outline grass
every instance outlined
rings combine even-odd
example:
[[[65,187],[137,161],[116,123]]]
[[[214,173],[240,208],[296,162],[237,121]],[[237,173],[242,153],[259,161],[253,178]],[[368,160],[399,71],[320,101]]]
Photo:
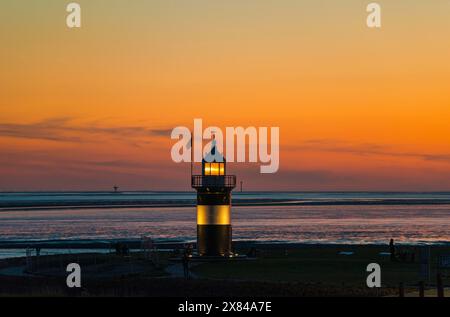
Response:
[[[368,273],[365,269],[369,263],[378,263],[381,267],[382,286],[397,287],[401,281],[407,285],[416,285],[419,281],[420,266],[417,254],[415,263],[405,262],[391,262],[389,256],[382,256],[378,253],[387,251],[385,247],[375,246],[346,246],[344,247],[307,247],[288,250],[266,250],[260,253],[259,257],[255,260],[206,263],[193,267],[193,272],[202,278],[245,280],[320,283],[332,285],[365,286]],[[432,251],[431,276],[436,276],[436,257],[438,253],[446,252],[450,254],[450,248],[437,247]],[[354,255],[339,255],[339,251],[353,251]],[[413,252],[413,247],[407,250]],[[444,280],[444,282],[450,282],[450,280]]]
[[[50,256],[40,262],[42,271],[52,271],[61,273],[44,276],[24,277],[16,277],[0,276],[0,296],[9,296],[13,294],[23,296],[377,296],[398,295],[398,286],[401,281],[405,284],[405,293],[410,294],[418,288],[420,266],[417,253],[415,263],[399,262],[391,262],[389,256],[380,256],[379,252],[386,252],[387,247],[375,246],[297,246],[290,249],[274,246],[270,246],[258,251],[258,258],[253,260],[193,263],[190,268],[198,278],[190,280],[170,277],[163,270],[168,264],[169,253],[160,254],[158,266],[151,265],[143,259],[142,254],[134,254],[130,257],[120,257],[112,254],[98,255],[74,255]],[[83,265],[83,289],[74,293],[65,287],[65,265],[74,261]],[[367,272],[366,268],[368,264],[374,262],[380,264],[381,268],[382,289],[369,289],[366,285]],[[450,254],[450,247],[433,247],[432,252],[431,274],[432,279],[428,286],[435,283],[437,254]],[[23,259],[14,259],[8,263],[23,264]],[[340,255],[339,251],[353,251],[353,255]],[[129,264],[133,263],[133,269],[130,275]],[[443,285],[448,285],[450,281],[447,277]],[[407,252],[413,252],[415,248],[409,247]],[[246,250],[237,250],[242,253]]]

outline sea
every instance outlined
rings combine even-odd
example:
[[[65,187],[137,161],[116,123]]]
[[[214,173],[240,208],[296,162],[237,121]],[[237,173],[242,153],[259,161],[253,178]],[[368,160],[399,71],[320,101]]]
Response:
[[[391,238],[402,244],[450,244],[450,192],[420,193],[364,192],[234,192],[233,196],[232,219],[234,241],[252,241],[270,243],[341,244],[387,244]],[[78,241],[113,241],[149,237],[158,242],[182,241],[191,242],[196,240],[196,229],[195,192],[142,192],[0,192],[0,249],[2,243],[15,242],[55,241],[59,243]],[[13,251],[9,250],[0,250],[0,258],[10,257]]]

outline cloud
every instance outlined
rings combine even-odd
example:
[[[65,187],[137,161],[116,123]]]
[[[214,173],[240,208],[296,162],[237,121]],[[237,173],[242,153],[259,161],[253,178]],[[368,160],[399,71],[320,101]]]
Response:
[[[81,158],[75,159],[64,153],[58,153],[46,151],[23,151],[5,150],[0,157],[0,169],[8,170],[12,171],[17,170],[35,170],[41,172],[59,170],[75,170],[93,173],[95,174],[98,171],[106,170],[114,172],[122,171],[135,172],[141,174],[144,172],[157,172],[168,168],[167,162],[155,161],[150,162],[124,159],[92,159],[88,158],[89,155],[85,154],[85,159]]]
[[[333,170],[325,168],[317,168],[311,169],[301,168],[297,169],[281,167],[277,173],[271,174],[261,174],[259,170],[259,166],[250,164],[231,163],[228,167],[229,173],[234,174],[238,176],[238,181],[243,181],[246,188],[260,189],[287,190],[298,190],[325,189],[330,188],[338,184],[352,184],[359,183],[366,180],[367,175],[363,172],[343,170]]]
[[[28,124],[0,123],[0,136],[20,138],[33,139],[40,139],[54,141],[63,141],[76,142],[80,140],[80,138],[75,136],[68,136],[59,134],[69,120],[68,118],[58,118],[54,119],[45,120],[40,122]]]
[[[123,160],[113,160],[109,161],[87,161],[79,162],[81,165],[81,163],[88,166],[96,166],[103,167],[120,168],[125,167],[123,168],[145,169],[150,169],[154,168],[154,163],[152,164],[142,162]]]
[[[172,129],[152,129],[151,131],[153,135],[157,136],[161,136],[166,137],[166,136],[170,138],[172,131]]]
[[[397,151],[388,146],[384,145],[370,143],[350,144],[341,140],[325,139],[314,139],[310,140],[306,140],[300,145],[288,148],[296,150],[309,151],[320,151],[340,153],[348,153],[363,156],[377,155],[410,158],[415,158],[430,161],[439,161],[450,162],[450,154],[434,154],[426,153]]]
[[[38,139],[52,141],[71,142],[92,141],[92,135],[104,135],[120,139],[129,138],[155,136],[153,137],[170,136],[171,129],[154,129],[143,126],[101,126],[96,123],[94,124],[76,125],[73,118],[62,117],[60,118],[53,118],[33,123],[20,124],[16,123],[0,123],[0,136],[28,139]]]
[[[334,182],[344,179],[349,179],[352,177],[349,175],[340,175],[332,171],[326,170],[282,170],[276,174],[276,177],[284,182],[291,184],[296,184],[300,183],[307,184],[318,184]]]

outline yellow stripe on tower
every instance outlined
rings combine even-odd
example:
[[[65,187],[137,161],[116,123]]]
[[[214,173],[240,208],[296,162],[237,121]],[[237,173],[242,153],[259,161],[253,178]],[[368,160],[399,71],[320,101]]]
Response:
[[[197,205],[197,225],[231,225],[230,206],[228,205]]]

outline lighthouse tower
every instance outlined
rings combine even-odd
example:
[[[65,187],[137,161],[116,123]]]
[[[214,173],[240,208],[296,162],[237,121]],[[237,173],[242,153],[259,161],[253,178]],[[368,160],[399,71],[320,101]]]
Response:
[[[211,151],[206,157],[211,157],[215,159],[202,160],[202,175],[192,175],[192,186],[197,192],[197,251],[200,256],[228,256],[232,255],[232,238],[231,215],[231,192],[236,185],[236,175],[226,175],[226,161],[222,154],[218,152],[215,141],[213,141]]]

